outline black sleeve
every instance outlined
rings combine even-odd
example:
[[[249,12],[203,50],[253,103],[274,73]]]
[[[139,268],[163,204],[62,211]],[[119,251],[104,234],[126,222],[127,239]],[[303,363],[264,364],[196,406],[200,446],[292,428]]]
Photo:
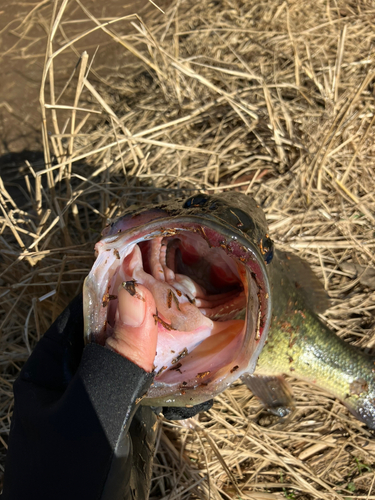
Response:
[[[99,345],[91,344],[83,348],[82,298],[77,297],[55,322],[37,345],[14,385],[15,402],[8,447],[3,494],[1,500],[43,499],[65,500],[86,499],[99,500],[147,499],[155,433],[155,417],[149,408],[140,407],[136,414],[138,399],[143,396],[152,382],[153,376],[121,356]]]

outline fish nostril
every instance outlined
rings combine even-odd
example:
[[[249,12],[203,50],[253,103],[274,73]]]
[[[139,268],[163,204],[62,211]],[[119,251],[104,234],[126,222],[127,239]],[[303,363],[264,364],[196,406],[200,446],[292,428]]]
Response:
[[[187,199],[184,204],[182,208],[200,207],[204,206],[210,198],[207,196],[202,194],[198,194]]]

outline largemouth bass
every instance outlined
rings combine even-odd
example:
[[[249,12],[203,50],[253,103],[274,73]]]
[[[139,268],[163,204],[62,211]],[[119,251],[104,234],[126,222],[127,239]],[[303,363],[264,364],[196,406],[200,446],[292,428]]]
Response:
[[[315,312],[324,309],[326,300],[308,266],[295,256],[275,251],[263,212],[253,199],[239,192],[211,196],[203,194],[153,207],[129,208],[124,215],[105,228],[102,240],[96,244],[97,259],[84,284],[85,339],[103,344],[115,327],[118,289],[135,282],[146,286],[152,293],[157,307],[158,337],[157,350],[154,364],[155,376],[154,382],[142,403],[155,406],[189,406],[205,402],[221,392],[240,377],[268,408],[283,416],[292,401],[291,394],[282,374],[289,374],[324,388],[342,401],[354,415],[370,427],[375,429],[375,367],[373,359],[341,340],[320,321]]]

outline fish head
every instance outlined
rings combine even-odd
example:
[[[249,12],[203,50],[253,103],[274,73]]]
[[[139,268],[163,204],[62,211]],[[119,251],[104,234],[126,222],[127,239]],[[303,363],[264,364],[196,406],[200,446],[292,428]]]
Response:
[[[96,244],[96,261],[84,284],[85,339],[103,344],[115,329],[118,289],[133,280],[147,287],[153,294],[157,308],[158,340],[154,365],[155,379],[142,403],[157,406],[189,406],[207,401],[224,390],[244,373],[253,373],[268,332],[271,318],[271,291],[269,273],[273,255],[273,244],[268,235],[266,220],[262,211],[253,199],[238,192],[215,195],[200,195],[155,206],[128,209],[124,215],[105,228],[102,239]]]

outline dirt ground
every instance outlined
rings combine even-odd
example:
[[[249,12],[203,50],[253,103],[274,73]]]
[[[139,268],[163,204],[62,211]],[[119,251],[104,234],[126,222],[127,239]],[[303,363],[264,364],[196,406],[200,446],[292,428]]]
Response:
[[[13,161],[17,162],[28,158],[33,160],[42,149],[41,130],[41,119],[39,101],[39,93],[46,51],[47,34],[53,9],[53,2],[46,0],[39,2],[28,0],[22,2],[10,0],[0,13],[0,161],[4,166]],[[93,67],[97,71],[115,72],[130,58],[120,45],[113,45],[108,51],[108,39],[100,32],[96,32],[94,35],[75,45],[76,50],[86,50],[90,57],[97,51]],[[109,2],[98,2],[94,0],[86,0],[83,5],[96,17],[101,20],[124,16],[137,13],[146,19],[155,8],[146,0],[116,0]],[[79,5],[74,2],[69,2],[61,29],[67,37],[80,33],[91,25]],[[64,84],[74,70],[71,53],[65,52],[62,57],[60,64],[55,70],[55,78],[56,88]],[[124,33],[133,31],[129,23],[124,23],[120,32]],[[168,6],[169,0],[163,0],[158,4],[162,7]],[[23,155],[9,155],[23,152]]]

